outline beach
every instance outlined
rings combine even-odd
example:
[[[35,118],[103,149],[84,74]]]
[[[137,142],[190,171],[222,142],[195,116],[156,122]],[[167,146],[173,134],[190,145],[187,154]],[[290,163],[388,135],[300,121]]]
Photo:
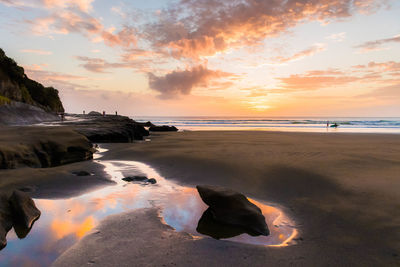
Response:
[[[143,1],[55,0],[0,0],[0,9],[3,41],[0,48],[0,267],[29,266],[71,267],[76,266],[241,266],[245,267],[272,266],[400,266],[400,1],[390,0],[312,0],[290,1],[245,0],[235,1],[210,0]]]
[[[283,247],[268,247],[204,238],[197,240],[162,223],[156,208],[148,208],[111,216],[57,259],[54,265],[61,266],[84,264],[93,261],[101,267],[122,262],[127,265],[175,265],[212,266],[232,264],[236,266],[277,266],[398,266],[400,259],[400,213],[400,197],[398,193],[400,186],[400,137],[394,134],[301,133],[234,131],[203,131],[199,132],[152,133],[150,142],[115,144],[102,144],[102,148],[109,149],[103,156],[102,160],[137,161],[148,164],[167,179],[189,187],[204,184],[224,186],[240,192],[251,198],[273,204],[279,207],[294,220],[298,233],[293,244]],[[88,161],[78,164],[92,164]]]

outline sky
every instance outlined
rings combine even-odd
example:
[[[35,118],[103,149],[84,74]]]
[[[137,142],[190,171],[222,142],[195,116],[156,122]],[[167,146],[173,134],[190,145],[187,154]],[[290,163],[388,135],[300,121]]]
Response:
[[[23,67],[30,78],[58,89],[67,113],[80,113],[95,110],[134,116],[300,116],[400,117],[400,0],[178,0],[174,1],[136,0],[106,1],[101,0],[0,0],[0,47]]]

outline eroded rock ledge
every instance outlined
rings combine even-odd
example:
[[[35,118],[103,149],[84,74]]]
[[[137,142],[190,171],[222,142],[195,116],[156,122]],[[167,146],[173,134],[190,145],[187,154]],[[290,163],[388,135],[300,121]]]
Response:
[[[5,127],[0,130],[0,169],[11,169],[25,166],[39,168],[53,167],[65,164],[92,159],[94,150],[90,141],[84,136],[78,133],[71,128],[65,127],[40,127],[28,126],[26,127]]]

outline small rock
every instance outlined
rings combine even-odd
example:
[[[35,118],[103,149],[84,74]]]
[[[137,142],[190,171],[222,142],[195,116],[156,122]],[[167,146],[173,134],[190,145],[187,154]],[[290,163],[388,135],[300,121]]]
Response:
[[[146,181],[149,179],[145,176],[130,176],[122,178],[122,180],[126,181],[127,182],[142,181]]]
[[[174,126],[162,125],[164,126],[153,126],[149,127],[149,131],[158,132],[170,132],[172,131],[175,132],[179,130]]]
[[[17,189],[23,192],[34,192],[36,191],[36,187],[32,186],[25,186]]]
[[[89,176],[92,174],[86,171],[76,171],[71,173],[77,176]]]
[[[156,184],[157,182],[155,178],[151,178],[147,180],[147,182],[152,184]]]

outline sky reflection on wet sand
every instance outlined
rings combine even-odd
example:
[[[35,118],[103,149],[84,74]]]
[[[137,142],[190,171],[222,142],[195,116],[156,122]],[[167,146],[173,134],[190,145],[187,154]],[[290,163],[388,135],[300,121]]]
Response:
[[[162,177],[153,169],[146,164],[130,161],[106,161],[96,160],[105,166],[104,170],[116,184],[76,197],[68,199],[35,199],[36,206],[43,212],[40,219],[35,223],[31,231],[25,239],[20,240],[12,229],[7,236],[8,244],[0,253],[0,262],[5,266],[26,266],[48,265],[52,262],[62,253],[84,236],[88,232],[94,229],[102,219],[109,215],[146,207],[159,207],[163,221],[177,230],[187,232],[193,236],[199,238],[205,237],[196,231],[197,224],[207,207],[200,198],[195,188],[184,187]],[[254,244],[279,246],[286,245],[296,234],[293,224],[279,209],[251,200],[255,204],[261,208],[271,231],[271,236],[252,237],[244,234],[228,239],[232,241]],[[120,179],[132,175],[143,175],[157,180],[157,184],[135,183],[128,183]]]

